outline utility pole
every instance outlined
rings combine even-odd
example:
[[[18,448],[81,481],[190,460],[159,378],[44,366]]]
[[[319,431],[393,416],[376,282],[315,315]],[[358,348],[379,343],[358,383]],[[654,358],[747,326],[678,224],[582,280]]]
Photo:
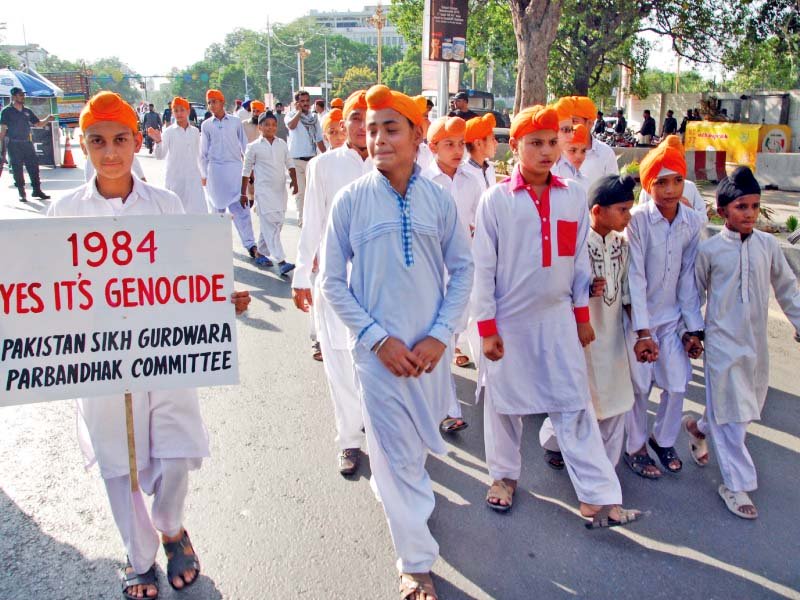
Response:
[[[374,15],[368,19],[367,18],[368,23],[377,29],[377,83],[380,84],[382,79],[382,30],[386,24],[386,20],[382,6],[379,1]]]
[[[267,77],[268,93],[272,99],[271,72],[271,29],[269,15],[267,18]]]
[[[304,43],[301,38],[300,45],[298,51],[298,69],[299,85],[299,89],[304,89],[305,85],[304,76],[304,63],[305,61],[311,53],[309,50],[304,47]]]
[[[324,94],[325,102],[326,106],[328,106],[329,99],[329,95],[328,76],[328,65],[327,42],[327,35],[325,35],[324,42],[324,54],[325,52],[324,60],[324,76],[325,90]]]

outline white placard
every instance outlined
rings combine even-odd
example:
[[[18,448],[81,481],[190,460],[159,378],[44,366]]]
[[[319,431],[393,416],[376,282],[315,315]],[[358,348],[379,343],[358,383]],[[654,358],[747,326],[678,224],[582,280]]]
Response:
[[[29,219],[0,221],[0,392],[0,406],[139,391],[233,384],[238,383],[235,313],[230,297],[233,290],[230,219],[220,215],[162,215],[152,216]]]

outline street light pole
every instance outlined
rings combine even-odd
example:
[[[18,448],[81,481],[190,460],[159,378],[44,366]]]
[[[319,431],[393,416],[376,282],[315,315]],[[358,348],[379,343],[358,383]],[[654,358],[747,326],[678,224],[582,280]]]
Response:
[[[377,29],[377,83],[380,84],[382,80],[382,30],[386,24],[386,20],[382,6],[379,1],[374,15],[368,19],[368,23]]]
[[[272,97],[271,74],[271,37],[270,20],[268,15],[267,20],[267,75],[268,93],[271,99]]]
[[[303,40],[300,40],[300,44],[298,52],[299,78],[299,88],[303,90],[305,86],[304,77],[304,63],[305,61],[311,53],[308,49],[305,48]]]
[[[328,65],[327,42],[327,35],[325,35],[324,42],[324,51],[325,55],[324,58],[324,68],[325,72],[324,76],[325,86],[325,90],[324,94],[326,107],[328,104],[329,99],[328,84]]]

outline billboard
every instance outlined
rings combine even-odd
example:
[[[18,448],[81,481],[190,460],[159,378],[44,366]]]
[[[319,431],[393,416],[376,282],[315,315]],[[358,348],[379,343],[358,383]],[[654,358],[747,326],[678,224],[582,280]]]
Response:
[[[425,0],[425,5],[423,21],[423,41],[424,51],[423,58],[431,61],[464,63],[466,50],[468,7],[468,0]]]

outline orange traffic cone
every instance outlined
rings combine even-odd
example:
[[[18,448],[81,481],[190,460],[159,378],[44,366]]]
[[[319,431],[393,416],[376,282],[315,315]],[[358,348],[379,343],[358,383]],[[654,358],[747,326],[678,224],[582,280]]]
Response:
[[[71,150],[69,138],[67,138],[65,145],[64,158],[61,167],[64,168],[78,168],[74,161]]]

